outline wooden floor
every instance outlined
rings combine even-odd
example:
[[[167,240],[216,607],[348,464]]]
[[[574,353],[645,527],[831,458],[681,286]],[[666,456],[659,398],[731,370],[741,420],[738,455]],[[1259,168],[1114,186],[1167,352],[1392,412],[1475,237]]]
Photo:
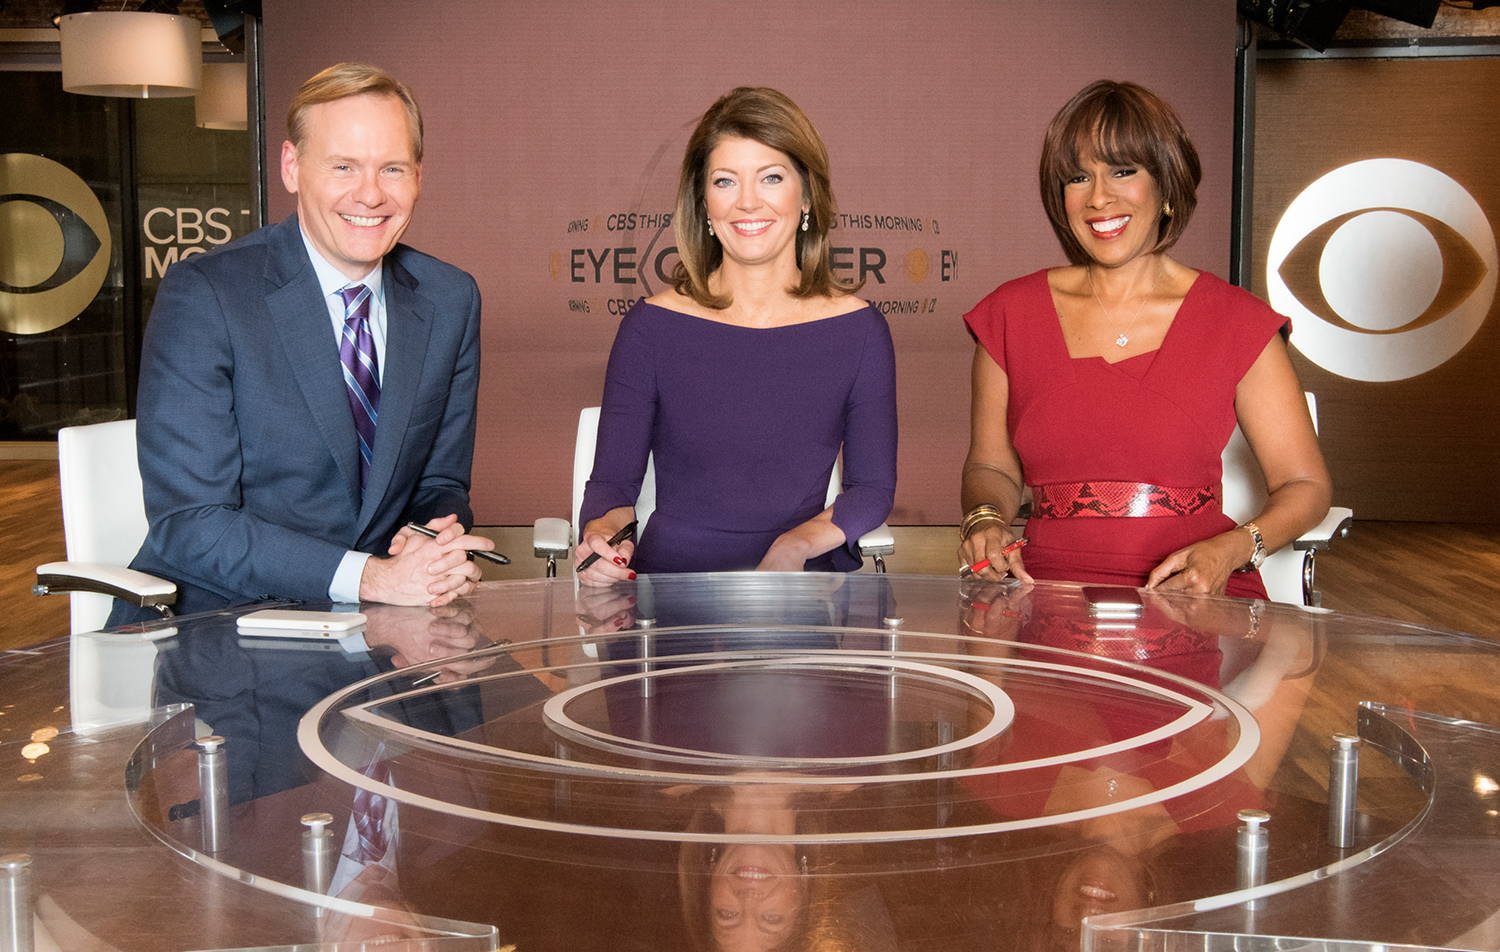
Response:
[[[0,650],[21,647],[54,638],[69,632],[67,596],[33,597],[30,592],[37,565],[65,558],[56,460],[0,460],[0,539],[4,540],[0,566]]]
[[[1500,639],[1500,526],[1371,522],[1356,521],[1348,537],[1320,556],[1317,580],[1327,608],[1438,626]],[[64,635],[68,629],[68,600],[63,595],[36,599],[29,593],[37,564],[65,558],[55,461],[0,460],[0,538],[5,539],[4,560],[0,566],[0,650],[25,646]],[[895,527],[898,551],[887,561],[890,572],[915,574],[949,574],[955,569],[955,530],[951,527]],[[494,577],[541,576],[541,562],[526,557],[530,529],[501,527],[482,531],[515,558],[515,565]]]

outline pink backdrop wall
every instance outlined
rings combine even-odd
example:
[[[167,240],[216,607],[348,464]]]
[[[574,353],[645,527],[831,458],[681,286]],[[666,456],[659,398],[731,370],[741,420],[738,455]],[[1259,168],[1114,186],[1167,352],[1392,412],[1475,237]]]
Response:
[[[276,169],[287,104],[302,79],[340,59],[378,63],[414,86],[427,121],[424,195],[406,241],[474,273],[484,295],[483,374],[473,500],[480,525],[520,525],[568,511],[572,442],[578,409],[598,403],[605,363],[623,302],[660,289],[656,256],[674,243],[660,216],[671,211],[684,140],[712,100],[736,85],[775,85],[801,104],[828,143],[841,219],[834,246],[850,249],[838,259],[868,277],[862,296],[886,309],[897,347],[901,424],[899,484],[892,524],[956,523],[958,472],[967,446],[969,341],[961,316],[1001,281],[1063,260],[1037,199],[1035,168],[1045,122],[1078,89],[1096,78],[1134,79],[1160,92],[1181,110],[1205,162],[1198,214],[1176,253],[1180,260],[1225,277],[1228,268],[1235,16],[1232,0],[822,0],[701,0],[529,2],[518,0],[264,0],[266,92],[271,170]],[[272,220],[294,210],[272,171]]]

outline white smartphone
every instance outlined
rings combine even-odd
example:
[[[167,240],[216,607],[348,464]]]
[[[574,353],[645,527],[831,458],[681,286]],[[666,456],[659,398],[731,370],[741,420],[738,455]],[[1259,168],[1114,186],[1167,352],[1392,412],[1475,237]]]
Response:
[[[335,612],[264,609],[239,617],[237,625],[241,633],[258,637],[301,638],[342,638],[366,623],[366,615],[355,612]]]
[[[243,630],[237,644],[243,648],[257,650],[302,651],[344,653],[344,649],[338,636],[342,634],[347,637],[347,633],[329,633],[281,630]]]

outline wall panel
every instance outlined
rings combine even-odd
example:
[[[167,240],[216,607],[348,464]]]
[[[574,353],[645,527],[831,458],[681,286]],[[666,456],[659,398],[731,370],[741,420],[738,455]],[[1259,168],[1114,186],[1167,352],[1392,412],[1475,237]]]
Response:
[[[1337,501],[1366,519],[1500,522],[1500,502],[1493,491],[1500,455],[1500,304],[1496,300],[1495,222],[1500,222],[1500,181],[1495,172],[1495,150],[1500,141],[1500,59],[1454,60],[1298,59],[1260,63],[1257,91],[1253,262],[1254,290],[1294,317],[1294,358],[1305,387],[1319,394],[1322,443],[1334,477]]]
[[[715,98],[736,85],[775,85],[800,103],[828,142],[842,221],[835,237],[844,262],[867,275],[864,296],[887,310],[897,344],[902,443],[895,524],[940,524],[958,521],[958,472],[967,444],[969,342],[960,316],[999,282],[1062,260],[1036,196],[1035,167],[1042,132],[1052,113],[1081,86],[1101,76],[1136,80],[1160,91],[1181,109],[1204,156],[1206,175],[1198,217],[1179,249],[1182,260],[1224,276],[1228,265],[1235,15],[1231,0],[1009,0],[829,0],[813,4],[793,0],[534,3],[515,0],[265,0],[267,105],[272,151],[279,150],[286,105],[302,79],[338,59],[378,62],[414,86],[428,118],[423,198],[408,241],[474,273],[485,296],[481,429],[474,478],[475,511],[482,524],[513,525],[567,512],[572,434],[578,408],[598,402],[604,364],[623,301],[660,289],[654,256],[672,242],[662,217],[672,206],[683,145],[695,121]],[[273,183],[272,219],[294,207]]]

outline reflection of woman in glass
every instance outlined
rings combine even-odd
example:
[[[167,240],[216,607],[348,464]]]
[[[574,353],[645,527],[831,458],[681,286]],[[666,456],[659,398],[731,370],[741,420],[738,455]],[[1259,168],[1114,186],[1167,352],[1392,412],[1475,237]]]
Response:
[[[1139,855],[1104,844],[1084,844],[1028,865],[1025,874],[1039,888],[1034,902],[1023,911],[1008,944],[1020,952],[1075,952],[1080,947],[1082,922],[1086,917],[1150,908],[1174,901],[1158,886],[1162,876],[1160,855],[1155,851]]]
[[[765,837],[766,842],[684,843],[679,853],[679,878],[685,927],[693,948],[702,952],[794,952],[818,949],[854,949],[869,952],[895,948],[893,927],[876,889],[850,889],[848,875],[840,876],[838,889],[829,874],[832,863],[815,844],[775,842],[777,838],[805,837],[823,832],[830,799],[848,792],[850,787],[788,784],[738,784],[728,787],[680,788],[671,792],[697,802],[687,832]]]
[[[1157,903],[1153,877],[1149,868],[1140,858],[1110,846],[1101,844],[1084,851],[1067,866],[1053,893],[1052,922],[1059,930],[1076,934],[1082,919],[1089,916],[1151,907]]]
[[[678,859],[685,925],[694,948],[701,950],[774,950],[798,948],[809,932],[812,885],[810,848],[789,843],[684,843]],[[806,788],[777,785],[740,785],[696,790],[688,795],[703,802],[690,819],[688,832],[763,835],[770,837],[790,837],[802,832],[797,824],[821,821],[822,811],[799,809],[794,803]]]

